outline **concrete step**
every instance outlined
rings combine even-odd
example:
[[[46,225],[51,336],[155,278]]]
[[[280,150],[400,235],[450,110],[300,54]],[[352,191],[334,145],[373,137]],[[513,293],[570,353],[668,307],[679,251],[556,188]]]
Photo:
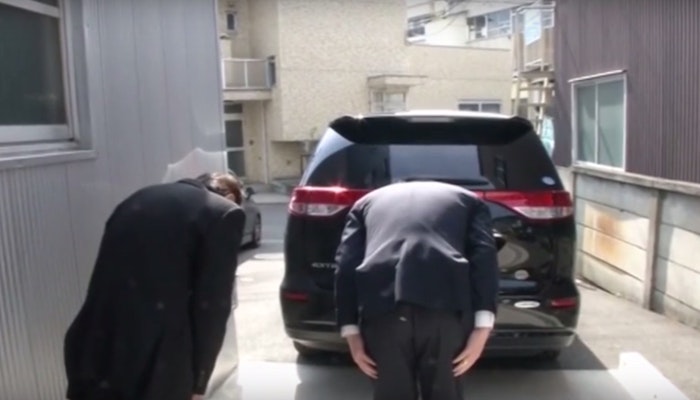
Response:
[[[271,191],[281,194],[287,195],[291,195],[294,188],[299,184],[300,178],[292,177],[294,178],[281,178],[273,180],[270,185],[271,187]]]

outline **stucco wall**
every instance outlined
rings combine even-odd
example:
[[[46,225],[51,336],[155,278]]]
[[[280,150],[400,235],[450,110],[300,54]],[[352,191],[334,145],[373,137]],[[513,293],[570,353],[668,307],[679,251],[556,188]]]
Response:
[[[408,107],[412,109],[425,108],[436,108],[457,109],[457,104],[459,99],[486,100],[500,100],[502,105],[502,112],[510,113],[511,73],[512,69],[510,51],[504,50],[481,49],[457,47],[443,47],[416,45],[407,46],[407,52],[411,74],[427,76],[424,84],[411,88],[408,98]]]
[[[279,66],[283,135],[283,140],[309,140],[322,133],[330,119],[342,114],[363,112],[369,109],[367,76],[385,73],[406,73],[408,68],[407,50],[404,41],[405,17],[405,4],[403,0],[361,1],[322,0],[280,0],[280,51],[281,55]]]
[[[505,111],[509,110],[511,60],[509,51],[410,45],[405,44],[405,2],[401,0],[371,1],[281,0],[280,5],[280,51],[282,55],[279,66],[283,135],[283,140],[301,140],[316,139],[331,118],[346,113],[366,112],[369,108],[367,78],[373,75],[397,73],[427,76],[425,84],[410,89],[407,100],[409,108],[444,108],[455,109],[459,98],[502,99]],[[309,40],[322,33],[322,40]]]
[[[673,186],[686,187],[685,184],[667,183],[662,187],[653,186],[656,181],[649,178],[639,178],[639,182],[626,182],[623,174],[618,176],[615,180],[596,175],[576,173],[575,177],[576,211],[578,242],[577,269],[583,277],[608,290],[641,305],[647,300],[651,309],[673,317],[692,326],[700,328],[700,262],[697,257],[697,250],[700,246],[700,223],[696,217],[700,212],[700,188],[693,189],[696,194],[679,193]],[[638,183],[647,181],[648,185]]]
[[[301,145],[297,142],[287,142],[277,141],[271,143],[270,151],[273,155],[270,160],[270,173],[272,177],[278,178],[301,177],[301,158],[302,150]]]
[[[218,22],[219,26],[219,32],[228,36],[228,38],[222,40],[229,48],[231,54],[241,58],[249,58],[251,55],[251,30],[253,25],[248,0],[218,0],[219,14]],[[237,16],[237,25],[235,33],[231,33],[226,30],[227,26],[226,13],[229,9],[236,12]]]

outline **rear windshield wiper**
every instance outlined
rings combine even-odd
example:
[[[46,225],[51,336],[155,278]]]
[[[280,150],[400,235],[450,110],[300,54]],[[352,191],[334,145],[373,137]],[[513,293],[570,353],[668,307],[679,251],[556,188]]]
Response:
[[[406,182],[419,181],[435,181],[457,185],[470,186],[492,186],[491,182],[485,179],[471,178],[448,178],[440,177],[418,176],[404,178],[400,181]]]

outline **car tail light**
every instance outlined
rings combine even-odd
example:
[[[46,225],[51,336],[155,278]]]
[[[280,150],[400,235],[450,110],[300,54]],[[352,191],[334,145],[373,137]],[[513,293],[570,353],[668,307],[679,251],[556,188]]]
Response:
[[[286,300],[297,302],[306,302],[309,300],[309,296],[307,293],[295,292],[286,291],[282,292],[282,297]]]
[[[348,189],[340,187],[299,187],[294,189],[289,205],[289,213],[296,215],[319,217],[326,217],[335,215],[343,210],[351,207],[355,202],[369,192],[365,190]]]
[[[572,298],[568,298],[552,299],[550,302],[551,307],[560,309],[567,308],[571,308],[576,307],[578,303],[578,299],[574,297],[570,297]]]
[[[569,193],[565,191],[514,192],[493,191],[495,192],[483,192],[479,195],[484,199],[507,207],[519,213],[530,220],[538,220],[542,221],[559,219],[568,217],[573,215],[573,204]]]

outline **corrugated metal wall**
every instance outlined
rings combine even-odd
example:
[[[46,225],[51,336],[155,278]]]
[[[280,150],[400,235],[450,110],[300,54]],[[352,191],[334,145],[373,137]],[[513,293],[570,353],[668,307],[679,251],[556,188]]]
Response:
[[[195,148],[218,152],[216,168],[223,168],[223,142],[215,0],[72,0],[76,13],[74,32],[86,32],[83,45],[85,58],[78,63],[77,77],[81,118],[79,127],[83,135],[90,134],[97,151],[97,159],[23,168],[0,170],[0,400],[51,400],[64,398],[65,385],[62,350],[63,335],[82,301],[106,217],[116,203],[136,188],[163,180],[169,164],[179,161]]]
[[[620,69],[627,70],[628,87],[627,152],[627,171],[665,178],[700,183],[700,159],[697,154],[700,149],[700,78],[697,73],[700,62],[700,28],[697,23],[700,18],[700,0],[556,0],[556,30],[555,47],[557,92],[556,97],[557,112],[555,161],[560,165],[571,165],[571,142],[570,79]]]

